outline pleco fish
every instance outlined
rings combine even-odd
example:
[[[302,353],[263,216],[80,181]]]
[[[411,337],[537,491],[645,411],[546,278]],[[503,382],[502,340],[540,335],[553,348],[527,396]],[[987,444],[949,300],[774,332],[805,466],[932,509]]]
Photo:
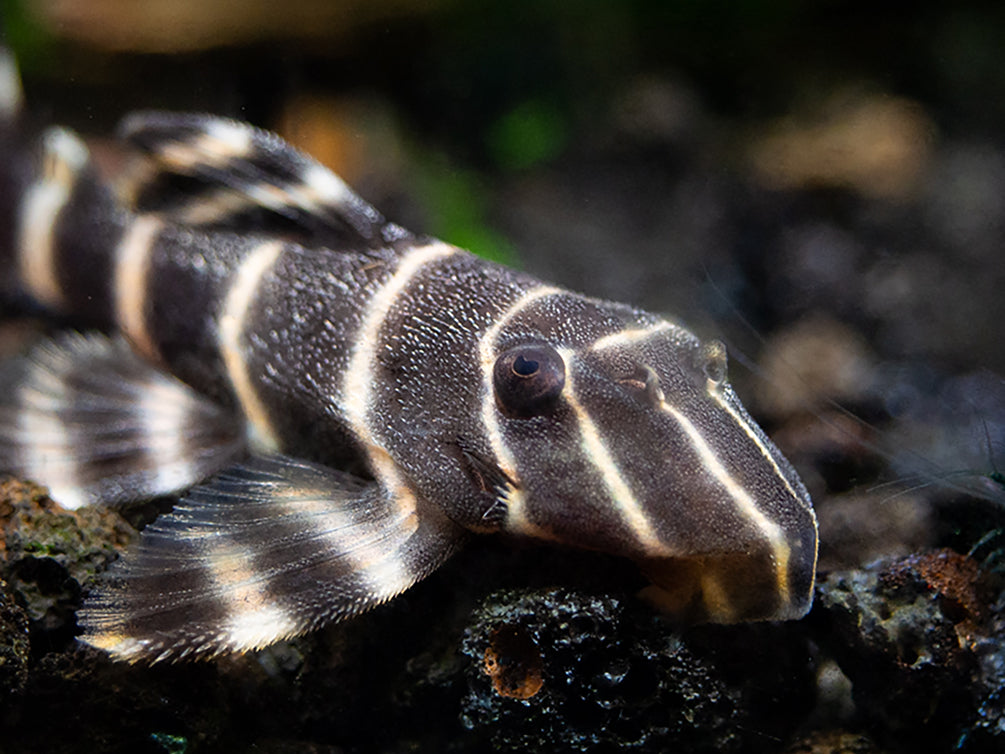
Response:
[[[79,322],[86,329],[47,341],[0,369],[0,455],[9,471],[43,482],[62,505],[121,504],[181,492],[176,508],[144,530],[139,546],[115,565],[80,613],[86,641],[126,660],[152,660],[250,650],[362,612],[402,592],[442,564],[472,533],[498,532],[625,556],[641,564],[670,610],[685,620],[722,622],[800,618],[811,603],[817,545],[816,521],[807,492],[790,465],[743,409],[727,380],[725,349],[662,317],[566,291],[388,222],[329,171],[274,136],[244,124],[211,116],[144,113],[126,118],[118,134],[130,161],[112,183],[98,174],[81,139],[58,127],[32,141],[19,125],[20,93],[12,60],[3,54],[0,79],[0,292]]]

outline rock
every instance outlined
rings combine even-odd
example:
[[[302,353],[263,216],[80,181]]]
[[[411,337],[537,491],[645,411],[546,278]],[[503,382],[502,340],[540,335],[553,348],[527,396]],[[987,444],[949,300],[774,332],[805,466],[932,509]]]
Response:
[[[840,730],[827,730],[813,733],[801,739],[786,750],[785,754],[884,754],[884,751],[867,737],[861,734]]]
[[[0,709],[4,708],[7,698],[20,692],[23,688],[27,677],[29,641],[28,620],[23,610],[18,607],[7,594],[7,584],[0,579]]]
[[[819,629],[824,643],[853,684],[853,694],[859,716],[870,726],[879,741],[897,751],[1000,751],[1005,742],[1005,713],[1002,690],[1005,673],[1005,599],[989,600],[989,592],[1002,586],[971,559],[949,550],[939,550],[924,554],[880,561],[863,570],[830,573],[821,581],[811,621]]]
[[[0,577],[5,578],[13,595],[26,612],[32,635],[45,634],[49,648],[71,642],[75,632],[75,611],[81,605],[83,589],[118,556],[118,552],[139,535],[115,511],[102,508],[84,508],[74,511],[65,510],[48,497],[43,487],[13,479],[0,482],[0,531],[4,532],[0,546]]]
[[[487,599],[471,620],[462,647],[470,662],[462,721],[468,729],[486,731],[496,749],[516,751],[665,751],[714,752],[756,751],[777,746],[807,714],[813,700],[813,674],[807,646],[787,624],[697,628],[678,634],[652,613],[610,595],[596,596],[564,588],[533,591],[498,592]]]
[[[875,199],[907,199],[919,190],[932,157],[935,123],[919,103],[886,94],[845,90],[834,92],[819,103],[813,112],[792,115],[766,128],[762,134],[751,142],[750,159],[753,172],[767,188],[847,187]]]
[[[759,361],[765,377],[757,386],[754,405],[758,412],[777,421],[800,413],[820,411],[836,402],[855,402],[866,394],[873,379],[874,359],[864,338],[851,328],[837,320],[819,314],[809,316],[774,334],[766,344]]]

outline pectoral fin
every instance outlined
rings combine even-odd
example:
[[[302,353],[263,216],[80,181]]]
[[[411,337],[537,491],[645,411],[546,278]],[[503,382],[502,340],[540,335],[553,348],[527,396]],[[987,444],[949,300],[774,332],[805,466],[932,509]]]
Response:
[[[148,112],[131,115],[121,124],[120,135],[133,149],[133,161],[120,185],[120,194],[137,212],[158,214],[170,221],[196,227],[281,234],[331,248],[378,248],[410,235],[403,229],[385,220],[378,211],[353,192],[340,178],[275,135],[238,122],[213,116]]]
[[[0,368],[0,468],[47,485],[53,498],[69,509],[98,502],[117,504],[144,500],[181,491],[234,462],[243,453],[244,443],[240,420],[178,380],[163,373],[138,357],[124,341],[97,334],[68,333],[35,346],[28,355],[6,362]]]
[[[227,471],[208,484],[194,488],[172,512],[146,529],[136,551],[126,555],[110,572],[110,581],[93,594],[78,618],[86,628],[85,641],[122,659],[152,661],[252,650],[359,613],[390,599],[433,571],[457,548],[464,534],[444,517],[424,514],[391,498],[376,484],[314,464],[285,457],[258,457]]]

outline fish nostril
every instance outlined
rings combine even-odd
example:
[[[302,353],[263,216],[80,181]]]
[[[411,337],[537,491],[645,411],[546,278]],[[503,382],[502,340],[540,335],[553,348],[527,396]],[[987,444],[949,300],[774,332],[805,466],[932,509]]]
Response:
[[[649,366],[643,365],[642,369],[646,372],[645,391],[653,402],[658,403],[663,402],[665,397],[660,385],[659,377],[655,370]]]
[[[618,380],[618,383],[644,394],[651,403],[658,404],[664,400],[665,396],[660,387],[659,377],[653,368],[643,364],[639,366],[631,377]]]
[[[708,381],[714,385],[722,385],[727,379],[727,354],[725,344],[717,340],[712,340],[703,347],[701,353],[701,368]]]

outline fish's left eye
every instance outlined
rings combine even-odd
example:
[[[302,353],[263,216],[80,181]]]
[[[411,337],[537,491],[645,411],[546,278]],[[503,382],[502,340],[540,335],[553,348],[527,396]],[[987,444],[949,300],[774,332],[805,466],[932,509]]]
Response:
[[[508,414],[522,418],[527,418],[545,413],[553,407],[564,388],[565,380],[565,364],[560,354],[553,348],[544,344],[532,344],[509,349],[499,356],[494,366],[493,381],[498,404]]]

